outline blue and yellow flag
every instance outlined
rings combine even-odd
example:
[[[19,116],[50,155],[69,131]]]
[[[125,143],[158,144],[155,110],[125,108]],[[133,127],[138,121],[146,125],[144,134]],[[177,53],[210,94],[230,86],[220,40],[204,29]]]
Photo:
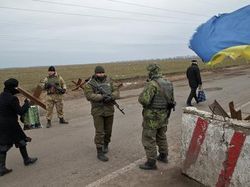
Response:
[[[243,57],[250,60],[250,5],[249,5],[242,8],[231,13],[223,14],[213,17],[205,23],[199,26],[196,31],[193,35],[190,41],[190,48],[205,62],[211,64],[215,64],[220,62],[227,56],[228,56],[234,59],[238,57]]]

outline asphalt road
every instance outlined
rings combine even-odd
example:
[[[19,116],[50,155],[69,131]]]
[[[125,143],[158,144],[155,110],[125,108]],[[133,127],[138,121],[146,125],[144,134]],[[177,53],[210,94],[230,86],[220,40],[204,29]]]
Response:
[[[132,96],[125,99],[118,100],[118,102],[125,110],[125,116],[116,109],[113,131],[112,142],[110,145],[110,150],[107,155],[110,160],[104,163],[96,159],[96,151],[93,139],[94,134],[94,130],[92,118],[90,114],[90,105],[85,98],[75,99],[65,101],[65,118],[69,120],[70,124],[64,125],[59,125],[55,113],[51,129],[46,128],[24,131],[34,139],[28,146],[28,151],[31,156],[35,156],[39,159],[37,163],[28,167],[24,165],[19,150],[13,147],[8,153],[7,160],[7,167],[13,169],[12,173],[0,178],[0,186],[16,186],[20,187],[39,186],[105,186],[109,187],[122,186],[135,186],[158,187],[165,186],[190,187],[203,186],[181,174],[180,147],[182,107],[185,107],[185,102],[189,92],[186,79],[185,80],[174,81],[175,95],[177,103],[176,111],[173,112],[169,122],[167,135],[169,146],[169,164],[158,163],[158,170],[154,171],[143,171],[138,168],[138,164],[145,162],[145,154],[141,142],[141,123],[142,119],[141,114],[142,109],[137,100],[137,96],[141,91],[141,89],[137,89],[121,92],[121,96]],[[229,111],[228,104],[230,101],[234,101],[236,108],[242,106],[243,116],[250,115],[249,97],[250,89],[249,83],[250,67],[246,66],[242,68],[231,68],[215,72],[203,74],[203,86],[207,95],[207,102],[195,106],[199,109],[209,111],[208,104],[211,104],[215,99],[223,106],[226,111]],[[45,119],[43,115],[40,120],[45,127]]]

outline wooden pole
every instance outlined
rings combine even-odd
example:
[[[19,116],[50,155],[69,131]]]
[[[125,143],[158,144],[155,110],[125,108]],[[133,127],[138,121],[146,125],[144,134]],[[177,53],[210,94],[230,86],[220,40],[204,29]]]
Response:
[[[41,101],[37,98],[35,97],[31,94],[20,87],[18,87],[17,90],[22,94],[33,102],[41,107],[46,110],[46,105]]]

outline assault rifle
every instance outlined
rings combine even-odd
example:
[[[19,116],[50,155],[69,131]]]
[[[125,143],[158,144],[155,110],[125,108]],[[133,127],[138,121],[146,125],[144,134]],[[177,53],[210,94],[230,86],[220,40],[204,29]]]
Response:
[[[45,89],[49,89],[56,90],[54,91],[60,94],[64,94],[66,90],[60,87],[58,83],[53,84],[49,83],[45,84]]]
[[[58,83],[55,84],[55,89],[61,94],[65,94],[66,90],[60,87]]]
[[[111,95],[106,93],[106,92],[102,87],[94,85],[90,82],[88,82],[88,84],[98,91],[100,94],[105,95],[111,97]],[[113,104],[114,104],[121,113],[125,115],[124,110],[125,109],[121,109],[118,103],[113,99],[109,102]]]

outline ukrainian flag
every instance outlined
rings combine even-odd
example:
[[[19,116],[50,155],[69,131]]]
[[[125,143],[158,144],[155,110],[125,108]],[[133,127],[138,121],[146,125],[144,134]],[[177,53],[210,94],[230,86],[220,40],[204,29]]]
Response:
[[[250,5],[249,5],[242,8],[231,13],[226,14],[222,14],[218,16],[213,17],[205,23],[199,26],[196,31],[191,38],[189,47],[205,62],[213,65],[222,61],[225,57],[229,57],[233,59],[240,57],[250,60]]]

